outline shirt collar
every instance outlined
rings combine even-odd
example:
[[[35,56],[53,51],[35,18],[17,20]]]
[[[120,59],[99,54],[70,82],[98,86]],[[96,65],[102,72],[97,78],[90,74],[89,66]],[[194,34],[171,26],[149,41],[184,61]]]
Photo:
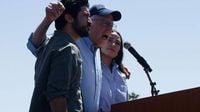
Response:
[[[69,37],[71,38],[67,38],[68,40],[74,44],[76,44],[74,40],[73,40],[70,35],[64,32],[59,30],[55,30],[54,35],[55,36],[68,37]]]
[[[83,40],[89,48],[93,53],[96,52],[97,48],[95,47],[94,46],[92,42],[89,37],[80,37],[84,39]]]

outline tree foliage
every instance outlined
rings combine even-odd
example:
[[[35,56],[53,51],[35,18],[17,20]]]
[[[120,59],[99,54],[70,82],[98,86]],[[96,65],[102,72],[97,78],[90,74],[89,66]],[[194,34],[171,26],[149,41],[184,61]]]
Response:
[[[140,95],[133,92],[132,92],[130,93],[129,94],[129,101],[137,99],[139,96]]]

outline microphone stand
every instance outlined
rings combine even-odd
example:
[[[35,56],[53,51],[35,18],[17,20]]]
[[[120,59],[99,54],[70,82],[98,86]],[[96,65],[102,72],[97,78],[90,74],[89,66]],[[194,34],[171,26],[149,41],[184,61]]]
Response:
[[[151,91],[152,96],[154,96],[158,95],[159,89],[158,91],[155,87],[156,83],[154,82],[152,82],[151,78],[148,72],[151,72],[153,70],[151,68],[143,57],[138,54],[136,50],[132,47],[131,47],[130,43],[126,42],[125,41],[124,46],[127,50],[128,49],[129,52],[136,58],[139,63],[144,69],[145,73],[146,73],[149,80],[150,81]]]
[[[145,73],[146,73],[150,83],[151,88],[151,92],[152,96],[157,96],[159,92],[160,91],[155,88],[156,82],[154,82],[152,81],[150,76],[149,73],[150,72],[152,71],[151,68],[144,68]]]
[[[151,92],[152,96],[157,96],[159,91],[160,90],[158,90],[155,88],[156,82],[154,82],[152,81],[150,76],[149,73],[150,72],[152,71],[151,67],[149,66],[145,59],[138,54],[137,57],[137,61],[143,66],[145,73],[146,73],[150,83],[151,88]]]

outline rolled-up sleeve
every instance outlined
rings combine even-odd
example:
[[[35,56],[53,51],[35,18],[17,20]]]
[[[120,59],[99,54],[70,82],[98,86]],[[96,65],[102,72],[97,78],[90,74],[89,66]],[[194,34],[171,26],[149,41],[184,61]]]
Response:
[[[69,93],[68,94],[70,87],[71,79],[73,66],[72,62],[73,58],[72,54],[70,53],[71,51],[70,47],[68,47],[61,51],[55,51],[52,53],[51,60],[50,71],[48,79],[47,90],[47,96],[48,100],[51,100],[57,97],[68,97]]]
[[[45,44],[49,41],[49,38],[45,37],[45,38],[41,44],[40,43],[39,47],[37,47],[33,44],[32,40],[33,36],[33,33],[31,33],[28,39],[27,46],[27,47],[32,54],[36,57],[37,57],[37,55],[40,50],[41,49],[42,49]]]

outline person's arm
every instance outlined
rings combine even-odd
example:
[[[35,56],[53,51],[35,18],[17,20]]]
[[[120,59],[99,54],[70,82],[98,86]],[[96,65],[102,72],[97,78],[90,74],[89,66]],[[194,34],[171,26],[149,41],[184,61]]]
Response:
[[[33,34],[32,32],[28,39],[27,46],[28,50],[32,52],[31,53],[36,57],[38,56],[39,51],[43,51],[42,50],[46,44],[47,42],[48,44],[49,38],[46,37],[44,41],[38,46],[40,47],[36,47],[32,42],[32,38]]]
[[[30,40],[33,45],[36,49],[40,47],[41,44],[42,46],[42,42],[46,39],[46,33],[51,23],[52,22],[48,21],[46,17],[45,17],[41,23],[37,28],[32,34],[30,38]]]
[[[51,61],[50,68],[51,68],[48,74],[48,80],[46,90],[46,95],[50,105],[51,109],[52,112],[65,112],[70,108],[66,108],[71,105],[67,103],[70,96],[69,96],[73,89],[70,85],[72,84],[72,78],[70,78],[74,75],[73,73],[73,69],[71,68],[75,67],[75,64],[73,64],[74,56],[71,52],[71,47],[67,47],[61,50],[55,50],[51,52]]]
[[[61,2],[57,2],[55,3],[50,3],[46,8],[46,15],[43,20],[33,33],[31,33],[31,35],[29,37],[27,44],[27,48],[30,50],[33,55],[37,57],[39,51],[42,50],[43,46],[47,43],[49,39],[46,37],[46,33],[51,23],[59,17],[65,9]]]
[[[51,111],[54,112],[68,112],[67,107],[67,102],[65,97],[58,97],[60,98],[56,98],[51,101],[50,102]]]
[[[62,14],[65,9],[62,3],[60,2],[56,2],[54,3],[50,3],[46,8],[46,15],[43,20],[40,24],[36,29],[32,36],[31,40],[33,45],[37,48],[38,48],[45,39],[46,37],[46,33],[51,23],[55,20]]]

